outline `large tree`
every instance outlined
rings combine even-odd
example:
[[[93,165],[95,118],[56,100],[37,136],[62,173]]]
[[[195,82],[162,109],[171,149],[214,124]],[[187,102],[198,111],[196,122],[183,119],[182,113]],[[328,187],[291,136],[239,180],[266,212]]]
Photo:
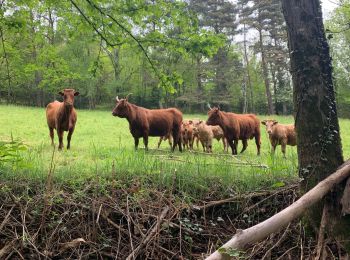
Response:
[[[299,174],[303,179],[302,190],[307,191],[335,171],[343,161],[342,150],[332,74],[332,68],[329,47],[325,35],[320,4],[319,0],[283,0],[283,9],[288,29],[288,35],[294,91],[293,95],[294,101],[295,124],[297,135]],[[317,229],[322,215],[324,206],[328,216],[327,224],[329,233],[343,241],[343,235],[349,235],[350,222],[346,223],[346,219],[340,217],[340,200],[342,192],[342,186],[338,186],[323,202],[309,210],[308,215],[309,223]]]
[[[295,124],[297,135],[299,174],[303,179],[300,190],[307,193],[295,203],[267,220],[255,226],[239,232],[219,250],[212,254],[208,259],[217,259],[228,258],[229,248],[240,249],[275,232],[306,211],[307,224],[318,233],[317,259],[326,258],[324,242],[334,239],[350,253],[349,231],[350,227],[350,216],[341,216],[341,200],[343,195],[345,180],[349,175],[349,162],[332,175],[343,162],[342,150],[332,76],[332,68],[328,45],[325,35],[320,4],[319,0],[282,0],[284,14],[288,30],[288,39],[294,90],[293,94],[294,100]],[[344,194],[349,194],[350,185],[348,184]],[[343,205],[349,205],[349,201],[342,200]],[[328,195],[321,200],[328,190]],[[350,199],[344,195],[343,199]],[[329,239],[325,240],[326,235]]]

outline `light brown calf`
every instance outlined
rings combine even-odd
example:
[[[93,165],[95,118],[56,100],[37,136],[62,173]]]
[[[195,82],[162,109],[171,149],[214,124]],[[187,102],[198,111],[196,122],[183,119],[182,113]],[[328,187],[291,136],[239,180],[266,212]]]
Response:
[[[271,153],[274,154],[277,145],[281,145],[283,155],[285,158],[286,146],[286,145],[295,146],[296,144],[296,134],[295,129],[293,124],[289,124],[287,125],[278,123],[276,120],[272,120],[268,119],[270,120],[265,120],[261,122],[262,124],[266,126],[266,128],[272,147]]]
[[[213,132],[211,128],[211,126],[209,126],[204,122],[201,119],[199,122],[195,123],[194,131],[197,135],[202,145],[203,149],[204,152],[211,153],[212,151],[212,146]]]
[[[218,141],[222,140],[222,141],[224,148],[224,152],[227,152],[228,150],[227,141],[224,135],[224,133],[221,127],[217,125],[213,126],[210,126],[212,130],[213,134],[213,137]]]

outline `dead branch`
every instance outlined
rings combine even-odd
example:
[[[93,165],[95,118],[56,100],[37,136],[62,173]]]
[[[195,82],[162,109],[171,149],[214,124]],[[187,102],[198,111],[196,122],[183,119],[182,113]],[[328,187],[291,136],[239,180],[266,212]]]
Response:
[[[221,247],[220,252],[217,250],[207,258],[207,260],[230,259],[229,255],[224,252],[229,249],[243,249],[248,245],[259,241],[271,234],[279,230],[287,225],[293,220],[297,218],[305,212],[309,208],[324,197],[333,187],[346,179],[350,176],[350,160],[348,160],[335,172],[319,183],[312,189],[305,194],[298,200],[288,207],[266,220],[254,226],[244,230],[241,230],[226,243]]]
[[[11,213],[15,206],[16,205],[12,205],[11,209],[9,211],[6,215],[4,219],[0,225],[0,231],[1,231],[8,221]]]
[[[148,233],[146,237],[141,242],[126,259],[129,260],[130,260],[137,257],[138,253],[151,239],[155,234],[159,228],[168,211],[169,211],[169,207],[167,206],[165,206],[159,217],[158,221],[157,222],[154,226]]]
[[[243,195],[240,195],[225,199],[217,201],[212,201],[206,204],[199,206],[193,205],[192,208],[196,210],[204,210],[215,206],[219,206],[227,203],[234,202],[251,199],[257,197],[270,196],[268,197],[273,196],[291,189],[297,188],[297,184],[292,184],[294,185],[289,186],[286,188],[281,189],[277,191],[267,191],[254,193],[242,196]]]
[[[17,240],[18,239],[13,239],[12,241],[7,244],[2,248],[0,250],[0,259],[3,259],[6,255],[12,251],[13,247],[14,247]]]

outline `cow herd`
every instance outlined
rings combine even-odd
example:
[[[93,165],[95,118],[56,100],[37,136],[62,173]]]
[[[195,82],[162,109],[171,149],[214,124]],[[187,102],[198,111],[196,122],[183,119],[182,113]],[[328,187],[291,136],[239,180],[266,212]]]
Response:
[[[212,153],[212,140],[215,139],[222,142],[226,152],[230,146],[233,155],[237,155],[237,147],[240,139],[243,145],[241,153],[245,151],[248,145],[248,140],[254,138],[257,150],[257,154],[260,155],[261,139],[260,126],[260,121],[255,114],[238,114],[221,111],[219,107],[209,107],[207,122],[197,119],[187,120],[183,120],[182,112],[176,108],[160,109],[147,109],[128,102],[128,96],[122,99],[116,98],[116,104],[111,115],[122,118],[126,118],[129,123],[130,132],[134,139],[135,149],[138,149],[139,139],[143,138],[145,149],[148,150],[148,136],[159,136],[158,149],[162,141],[168,140],[173,152],[177,146],[180,152],[184,149],[193,150],[194,142],[202,144],[203,152]],[[47,123],[49,128],[52,146],[54,142],[54,129],[56,129],[59,141],[58,149],[63,149],[63,132],[68,130],[67,143],[67,149],[70,149],[70,143],[77,119],[77,114],[74,108],[74,97],[80,93],[72,89],[66,89],[59,93],[63,98],[63,102],[55,101],[47,105],[46,109]],[[276,120],[265,120],[261,122],[266,128],[272,147],[272,154],[275,150],[277,145],[281,145],[283,154],[285,157],[286,145],[296,146],[296,136],[294,125],[286,125],[278,123]]]

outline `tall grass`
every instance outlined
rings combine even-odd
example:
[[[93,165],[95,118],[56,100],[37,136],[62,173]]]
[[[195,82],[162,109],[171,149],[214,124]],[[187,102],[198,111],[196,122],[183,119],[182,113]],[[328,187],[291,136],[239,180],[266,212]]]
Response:
[[[114,178],[117,184],[127,186],[138,180],[144,188],[151,188],[169,189],[175,186],[177,191],[189,197],[196,197],[210,193],[229,194],[274,187],[297,179],[297,156],[295,147],[287,147],[287,158],[283,159],[279,145],[275,156],[270,156],[270,145],[265,129],[261,125],[262,135],[262,151],[261,156],[256,156],[256,149],[254,141],[249,141],[248,148],[243,154],[235,157],[223,154],[223,148],[221,143],[215,140],[213,149],[214,153],[210,156],[186,151],[182,153],[177,152],[171,153],[167,142],[162,142],[161,151],[153,150],[146,152],[142,149],[135,151],[127,120],[113,117],[109,111],[98,111],[78,110],[78,120],[71,144],[71,150],[65,150],[55,153],[53,178],[56,184],[84,185],[87,181],[98,178],[102,182],[108,183]],[[22,161],[7,164],[1,168],[0,180],[37,182],[44,184],[49,170],[52,151],[45,115],[45,109],[37,108],[10,106],[0,106],[0,140],[9,140],[12,136],[23,141],[29,149],[21,152]],[[350,120],[340,120],[343,141],[344,155],[348,156],[350,141],[347,134],[350,124]],[[294,121],[292,117],[273,116],[282,123],[290,123]],[[149,148],[156,148],[158,138],[152,137],[149,142]],[[184,118],[199,118],[206,119],[206,115],[185,115]],[[115,174],[111,174],[113,162],[115,166]],[[268,167],[257,167],[257,165],[265,165]],[[55,132],[55,142],[57,145],[57,137]],[[142,139],[139,147],[143,147]],[[259,116],[260,120],[267,117]]]

